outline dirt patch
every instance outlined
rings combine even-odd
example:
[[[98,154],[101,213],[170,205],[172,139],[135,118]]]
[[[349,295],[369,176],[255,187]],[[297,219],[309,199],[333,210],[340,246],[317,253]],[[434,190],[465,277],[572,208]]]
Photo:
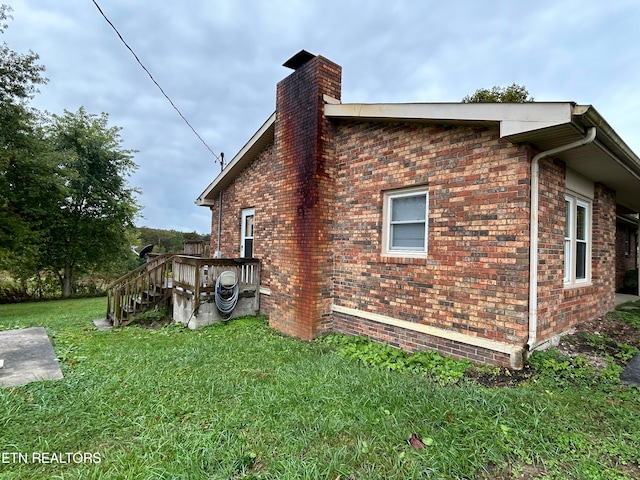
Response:
[[[586,359],[590,365],[597,369],[605,369],[608,365],[607,359],[612,359],[623,368],[628,363],[633,347],[640,348],[640,306],[637,302],[627,307],[621,307],[620,314],[613,312],[586,322],[578,324],[572,332],[562,337],[559,344],[556,348],[562,354],[572,358],[580,356]],[[482,385],[488,387],[514,387],[530,378],[533,374],[529,366],[525,365],[524,369],[517,371],[511,371],[504,369],[480,369],[476,371],[469,372],[467,376],[472,378]],[[624,317],[636,317],[635,322]]]
[[[610,313],[606,315],[580,324],[576,326],[575,332],[562,338],[557,348],[560,352],[572,358],[579,355],[585,357],[594,368],[607,368],[607,358],[613,358],[619,365],[624,367],[629,360],[624,354],[628,347],[640,348],[640,329],[622,319],[615,313]],[[640,309],[638,313],[640,317]]]
[[[143,320],[135,322],[140,328],[147,329],[158,330],[173,322],[172,318],[160,318],[162,319]]]
[[[497,368],[494,370],[485,371],[484,368],[470,370],[465,372],[465,376],[474,380],[484,387],[514,387],[532,377],[533,373],[528,365],[526,365],[522,370],[511,370],[504,368]]]

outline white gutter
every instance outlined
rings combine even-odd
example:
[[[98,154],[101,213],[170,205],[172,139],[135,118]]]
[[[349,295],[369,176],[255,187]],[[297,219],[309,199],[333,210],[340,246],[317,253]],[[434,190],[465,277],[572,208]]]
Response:
[[[534,156],[531,162],[531,180],[530,233],[529,304],[529,328],[527,344],[528,350],[531,351],[536,346],[537,336],[537,317],[538,263],[538,240],[539,224],[538,220],[539,198],[539,162],[542,158],[589,144],[596,138],[596,127],[590,127],[585,138],[571,143],[542,152]]]

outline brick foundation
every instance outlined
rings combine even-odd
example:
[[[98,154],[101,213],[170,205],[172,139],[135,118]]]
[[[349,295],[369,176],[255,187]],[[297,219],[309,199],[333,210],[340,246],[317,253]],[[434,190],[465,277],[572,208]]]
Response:
[[[522,368],[524,353],[523,349],[506,345],[501,345],[500,351],[490,346],[476,345],[467,342],[405,328],[334,311],[333,318],[334,331],[348,335],[365,336],[374,341],[385,342],[392,346],[411,352],[432,349],[454,358],[466,358],[477,363],[487,363],[515,369]],[[478,342],[489,344],[493,342]]]

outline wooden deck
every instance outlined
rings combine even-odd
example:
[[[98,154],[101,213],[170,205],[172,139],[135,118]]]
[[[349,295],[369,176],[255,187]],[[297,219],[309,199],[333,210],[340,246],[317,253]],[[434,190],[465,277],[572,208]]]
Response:
[[[191,328],[211,324],[223,320],[213,303],[216,287],[216,280],[223,272],[230,271],[234,272],[238,281],[239,298],[232,317],[258,314],[259,308],[260,262],[256,259],[217,259],[182,256],[176,256],[173,260],[173,315],[174,321],[185,323]]]
[[[228,271],[234,272],[239,283],[239,299],[237,311],[233,316],[257,314],[259,307],[260,263],[258,259],[217,259],[186,255],[162,254],[150,258],[148,262],[112,283],[107,290],[107,320],[115,327],[123,326],[134,321],[136,317],[145,311],[162,305],[173,306],[173,317],[175,321],[183,321],[191,327],[212,323],[220,319],[215,310],[211,306],[215,293],[217,277],[223,272]]]

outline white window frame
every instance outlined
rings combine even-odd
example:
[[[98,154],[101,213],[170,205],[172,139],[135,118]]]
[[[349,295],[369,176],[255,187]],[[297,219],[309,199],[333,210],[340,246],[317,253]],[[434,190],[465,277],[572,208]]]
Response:
[[[411,257],[426,258],[428,251],[428,230],[429,208],[429,201],[428,188],[425,186],[421,186],[398,190],[388,191],[383,193],[383,245],[382,252],[383,256],[396,257]],[[424,244],[417,248],[392,246],[393,226],[397,224],[416,223],[422,223],[422,220],[411,222],[392,222],[392,211],[394,199],[414,196],[425,196],[424,240]]]
[[[569,203],[569,215],[565,215],[570,224],[565,226],[564,249],[564,286],[569,288],[574,287],[579,287],[591,284],[592,256],[592,201],[589,199],[576,194],[572,192],[567,192],[565,196],[565,205]],[[585,260],[584,277],[577,278],[577,266],[578,244],[585,244]],[[578,208],[584,208],[586,212],[584,234],[584,239],[577,239],[578,229]]]
[[[240,257],[245,259],[245,240],[252,240],[252,257],[255,253],[255,244],[254,240],[255,236],[255,208],[242,209],[241,220],[241,233],[240,237],[241,242],[240,247]],[[248,217],[253,217],[252,229],[251,233],[246,231],[246,223]]]

